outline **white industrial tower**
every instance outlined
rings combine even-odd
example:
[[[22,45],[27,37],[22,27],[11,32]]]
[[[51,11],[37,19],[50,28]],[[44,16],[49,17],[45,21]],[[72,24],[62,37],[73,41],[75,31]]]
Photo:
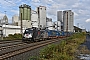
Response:
[[[74,27],[74,13],[70,10],[65,10],[67,11],[63,11],[63,22],[64,26],[63,24],[64,30],[66,32],[73,32],[74,28],[73,25]]]
[[[61,24],[60,25],[62,26],[58,27],[62,30],[60,31],[63,31],[63,12],[61,11],[57,11],[57,20],[59,23],[59,20]]]
[[[18,15],[14,15],[12,18],[12,22],[14,25],[18,25],[19,17]]]
[[[37,27],[38,29],[38,21],[39,23],[38,19],[38,15],[37,11],[31,10],[31,23],[32,27]]]
[[[44,6],[40,6],[38,7],[37,8],[38,18],[39,22],[38,25],[39,23],[39,28],[44,29],[46,26],[46,7]]]
[[[62,11],[57,11],[57,20],[61,22],[63,22],[62,17]]]

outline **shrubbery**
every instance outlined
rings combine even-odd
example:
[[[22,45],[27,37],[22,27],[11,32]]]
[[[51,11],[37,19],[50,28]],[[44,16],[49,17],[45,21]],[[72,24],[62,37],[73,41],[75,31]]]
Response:
[[[36,56],[31,56],[31,58],[30,56],[28,60],[38,60],[40,59]]]
[[[4,40],[13,40],[22,39],[22,35],[20,34],[13,34],[15,35],[9,34],[8,37],[4,37]]]
[[[59,43],[61,44],[55,44],[49,45],[40,51],[40,60],[72,60],[76,57],[75,56],[76,51],[80,44],[84,43],[84,42],[86,39],[85,34],[81,33],[77,33],[67,39],[62,41],[62,42]]]

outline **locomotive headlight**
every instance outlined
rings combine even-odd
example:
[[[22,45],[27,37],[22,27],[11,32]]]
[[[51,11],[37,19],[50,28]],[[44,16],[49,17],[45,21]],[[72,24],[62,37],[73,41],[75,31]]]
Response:
[[[25,34],[24,37],[27,38],[32,38],[32,34]]]

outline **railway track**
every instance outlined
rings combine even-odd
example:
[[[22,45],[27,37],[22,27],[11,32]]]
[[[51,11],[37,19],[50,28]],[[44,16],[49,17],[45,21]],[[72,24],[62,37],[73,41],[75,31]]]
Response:
[[[17,42],[21,42],[23,40],[0,40],[0,44],[12,43]]]
[[[0,52],[4,50],[9,49],[18,45],[22,44],[22,42],[18,40],[16,41],[1,41],[3,42],[0,41],[1,42],[0,47]]]
[[[7,46],[5,45],[6,46],[1,46],[0,49],[0,54],[10,51],[12,49],[16,49],[18,47],[24,46],[28,44],[23,43],[19,43],[17,44],[12,44]]]
[[[48,40],[34,43],[26,44],[28,43],[22,43],[22,42],[17,44],[13,44],[12,46],[12,44],[7,46],[3,46],[6,48],[0,48],[0,60],[4,60],[17,55],[21,54],[34,49],[47,45],[55,42],[60,41],[60,39],[51,39],[53,40]]]

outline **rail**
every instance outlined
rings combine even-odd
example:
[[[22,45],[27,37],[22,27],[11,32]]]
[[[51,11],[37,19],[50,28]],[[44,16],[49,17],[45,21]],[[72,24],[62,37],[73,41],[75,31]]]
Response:
[[[4,60],[17,55],[27,52],[40,47],[53,43],[61,40],[62,39],[51,39],[53,40],[48,40],[34,43],[26,44],[17,44],[17,46],[15,48],[14,45],[9,47],[13,47],[10,49],[6,49],[1,51],[0,54],[0,60]],[[2,53],[1,54],[1,52],[2,52]]]

